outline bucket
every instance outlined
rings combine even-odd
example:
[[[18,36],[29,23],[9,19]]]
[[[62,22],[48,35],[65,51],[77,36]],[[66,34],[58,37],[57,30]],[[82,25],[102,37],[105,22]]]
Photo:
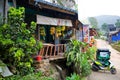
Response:
[[[38,55],[37,57],[36,55],[36,60],[39,61],[43,60],[42,59],[42,57]]]

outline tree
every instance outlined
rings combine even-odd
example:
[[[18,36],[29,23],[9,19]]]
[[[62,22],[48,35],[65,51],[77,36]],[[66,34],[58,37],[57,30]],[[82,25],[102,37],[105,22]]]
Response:
[[[120,28],[120,19],[117,19],[117,20],[116,24],[115,22],[116,28]]]
[[[97,18],[91,17],[88,18],[88,19],[92,27],[93,28],[97,28],[98,27],[98,23],[96,19]]]
[[[107,31],[108,29],[107,24],[105,23],[102,24],[102,29],[103,31]]]

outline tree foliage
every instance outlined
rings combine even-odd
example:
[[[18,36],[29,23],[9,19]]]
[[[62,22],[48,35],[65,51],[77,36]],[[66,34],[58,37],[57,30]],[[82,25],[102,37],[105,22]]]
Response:
[[[97,28],[98,27],[98,23],[96,19],[97,18],[92,17],[88,17],[90,18],[88,19],[92,27],[93,28]]]
[[[42,47],[42,43],[35,40],[34,36],[32,35],[35,34],[36,24],[35,22],[31,22],[31,26],[27,28],[27,24],[24,21],[24,10],[26,10],[22,7],[18,9],[16,9],[12,7],[11,7],[8,13],[8,23],[6,24],[2,24],[4,25],[0,26],[0,59],[5,62],[8,66],[14,66],[16,69],[17,74],[18,72],[24,75],[24,74],[28,74],[26,73],[31,70],[31,65],[32,67],[33,60],[31,55],[37,53],[38,50]]]
[[[117,28],[120,28],[120,19],[117,19],[117,22],[115,24]]]
[[[103,31],[107,31],[108,29],[107,24],[105,23],[103,24],[102,25],[102,29]]]

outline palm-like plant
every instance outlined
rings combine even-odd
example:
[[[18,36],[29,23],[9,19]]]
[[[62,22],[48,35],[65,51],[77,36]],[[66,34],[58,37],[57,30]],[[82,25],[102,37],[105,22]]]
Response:
[[[82,49],[86,44],[82,42],[76,41],[78,40],[71,40],[71,42],[67,44],[67,48],[65,54],[66,58],[67,56],[67,61],[68,63],[67,64],[69,65],[73,62],[77,62],[74,64],[76,64],[76,66],[79,61],[80,57],[83,52],[82,53]]]
[[[90,74],[91,70],[90,69],[90,65],[87,59],[88,57],[86,53],[87,52],[83,52],[82,49],[87,46],[87,43],[81,42],[77,40],[71,40],[71,42],[67,44],[67,48],[65,54],[65,55],[67,59],[67,65],[70,65],[75,64],[73,66],[78,69],[74,72],[76,72],[82,75],[83,76],[88,76],[86,75]]]

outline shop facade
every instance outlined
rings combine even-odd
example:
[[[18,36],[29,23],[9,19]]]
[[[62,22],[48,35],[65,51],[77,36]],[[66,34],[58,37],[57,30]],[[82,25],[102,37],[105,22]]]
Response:
[[[25,22],[29,25],[31,21],[35,21],[37,23],[37,27],[35,36],[37,40],[41,40],[43,42],[45,50],[41,50],[40,53],[40,54],[45,56],[46,55],[56,55],[56,51],[58,53],[64,53],[65,49],[65,44],[69,42],[72,39],[76,39],[76,35],[77,31],[79,31],[80,27],[82,27],[82,22],[81,24],[78,20],[78,15],[77,11],[64,7],[59,5],[42,0],[14,0],[14,3],[13,2],[13,0],[9,0],[11,1],[8,2],[14,4],[15,3],[16,3],[16,7],[25,7]],[[61,51],[63,52],[58,52]],[[46,54],[43,54],[44,53]]]

